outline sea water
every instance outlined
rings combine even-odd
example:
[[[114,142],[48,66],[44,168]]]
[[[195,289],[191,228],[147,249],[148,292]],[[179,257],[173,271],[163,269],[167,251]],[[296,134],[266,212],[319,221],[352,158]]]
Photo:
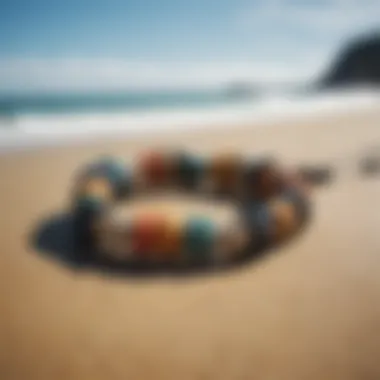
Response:
[[[260,93],[238,92],[229,92],[217,90],[204,91],[146,92],[108,94],[37,94],[0,96],[0,151],[4,151],[27,147],[86,141],[91,138],[120,135],[130,137],[150,132],[167,133],[184,129],[190,130],[210,128],[217,128],[221,125],[266,125],[291,119],[307,118],[313,115],[341,112],[379,105],[379,92],[364,88],[348,91],[320,92],[316,93],[281,91],[264,91]]]
[[[85,114],[95,112],[108,113],[123,112],[146,111],[161,109],[192,108],[193,107],[205,107],[232,103],[240,100],[241,96],[227,92],[215,90],[208,91],[154,91],[146,92],[140,91],[132,92],[110,93],[66,93],[38,94],[0,95],[0,115],[9,117],[30,114],[34,115],[39,114],[53,114],[57,115],[78,113]]]

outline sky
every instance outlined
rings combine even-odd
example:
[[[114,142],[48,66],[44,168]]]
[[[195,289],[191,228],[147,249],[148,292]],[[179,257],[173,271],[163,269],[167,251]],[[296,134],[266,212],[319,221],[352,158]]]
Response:
[[[352,37],[380,28],[380,0],[123,0],[0,0],[0,92],[19,91],[66,91],[111,90],[173,86],[205,86],[216,85],[238,80],[285,82],[315,76],[325,68],[342,45]]]

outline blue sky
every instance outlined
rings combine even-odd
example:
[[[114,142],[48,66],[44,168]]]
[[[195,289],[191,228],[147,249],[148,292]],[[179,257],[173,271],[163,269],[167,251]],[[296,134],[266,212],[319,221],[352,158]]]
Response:
[[[55,1],[48,0],[32,1],[28,0],[20,1],[15,0],[4,3],[0,18],[1,53],[6,55],[73,56],[100,57],[107,56],[139,59],[164,58],[184,58],[188,56],[208,53],[210,46],[216,45],[216,50],[225,54],[228,47],[221,46],[222,39],[228,44],[228,29],[229,18],[234,8],[234,2],[229,0],[213,1],[198,0],[186,1],[176,0],[82,1]]]
[[[240,78],[281,80],[310,75],[321,69],[340,45],[351,36],[371,30],[380,26],[380,0],[127,0],[123,1],[111,0],[0,0],[0,90],[23,90],[128,88],[153,85],[162,86],[171,83],[175,85],[206,85]]]

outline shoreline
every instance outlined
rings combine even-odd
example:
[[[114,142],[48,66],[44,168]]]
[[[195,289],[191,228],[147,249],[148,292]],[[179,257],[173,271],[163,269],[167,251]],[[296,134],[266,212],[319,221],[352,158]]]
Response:
[[[198,132],[224,129],[252,127],[256,128],[283,125],[290,123],[304,123],[312,119],[317,121],[324,118],[345,116],[349,113],[354,115],[360,112],[369,112],[376,109],[380,104],[380,93],[372,91],[337,94],[325,94],[309,99],[274,98],[262,103],[258,102],[204,109],[188,110],[157,111],[148,113],[139,112],[133,113],[87,114],[40,115],[18,116],[10,125],[4,124],[0,129],[0,154],[21,151],[52,147],[85,145],[89,143],[97,143],[102,140],[125,139],[141,139],[152,133],[165,135]]]

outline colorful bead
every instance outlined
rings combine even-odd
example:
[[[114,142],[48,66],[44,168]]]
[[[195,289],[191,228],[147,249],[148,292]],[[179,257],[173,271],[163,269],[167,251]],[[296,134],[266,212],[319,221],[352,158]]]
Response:
[[[187,188],[193,188],[200,184],[200,181],[205,171],[205,164],[203,160],[199,157],[191,155],[184,153],[178,155],[176,165],[175,174],[179,184]]]
[[[280,198],[291,203],[293,206],[298,219],[300,225],[309,217],[310,211],[310,204],[304,194],[302,189],[295,187],[289,187],[284,190]]]
[[[99,177],[91,177],[84,180],[79,186],[77,195],[84,195],[106,201],[110,200],[112,197],[112,186],[109,181],[105,178]]]
[[[88,195],[84,195],[80,196],[76,199],[75,206],[78,211],[95,211],[100,210],[103,206],[104,205],[102,199]]]
[[[195,262],[200,262],[207,261],[211,258],[212,254],[212,250],[214,245],[216,234],[215,224],[210,219],[202,217],[194,217],[187,221],[185,228],[185,249],[188,257],[190,261]]]
[[[114,193],[117,198],[123,197],[129,194],[131,190],[131,174],[129,170],[121,162],[114,160],[109,160],[103,164],[103,171],[104,171],[103,175],[112,183]]]
[[[276,242],[282,241],[289,237],[295,230],[298,226],[299,221],[297,217],[296,211],[293,204],[289,201],[277,199],[277,200],[270,203],[269,206],[271,213],[273,217],[274,225],[274,237]]]
[[[157,257],[157,249],[165,229],[165,220],[162,216],[155,214],[147,215],[142,215],[136,216],[132,223],[132,240],[133,248],[136,252],[136,254],[145,257],[149,256],[151,258]]]
[[[184,232],[184,227],[182,222],[177,218],[167,218],[164,230],[161,236],[159,244],[159,249],[163,256],[169,259],[178,259],[183,248]]]
[[[131,235],[131,221],[129,217],[125,217],[121,220],[115,217],[115,213],[109,213],[98,220],[95,225],[94,232],[96,234],[100,253],[106,253],[114,259],[120,261],[124,261],[133,258],[132,254]]]
[[[91,215],[99,214],[102,209],[111,201],[112,196],[112,192],[111,187],[108,181],[102,178],[90,178],[82,181],[82,182],[75,191],[74,200],[74,204],[75,212],[78,218],[80,214],[81,216],[82,224],[90,223]]]
[[[82,176],[82,178],[99,177],[103,177],[107,179],[112,185],[112,189],[116,197],[119,198],[128,194],[130,190],[131,180],[130,172],[126,167],[121,161],[110,157],[106,157],[99,160],[93,164],[89,166]]]
[[[274,225],[273,216],[270,209],[268,208],[267,204],[260,202],[262,203],[257,203],[250,206],[245,209],[245,215],[246,225],[250,226],[250,230],[251,240],[250,245],[254,248],[263,248],[272,242],[274,235]]]
[[[246,164],[245,171],[244,169],[245,174],[244,174],[248,195],[252,196],[257,199],[264,200],[270,198],[279,193],[281,185],[281,181],[278,168],[275,163],[271,160],[265,160],[256,162],[252,161]]]
[[[141,157],[139,161],[139,166],[141,174],[148,185],[160,185],[168,182],[170,178],[171,174],[171,170],[170,163],[168,157],[164,153],[158,152],[149,152]]]
[[[221,263],[226,262],[233,257],[235,257],[246,246],[249,241],[247,232],[243,224],[240,220],[233,220],[228,223],[224,223],[218,226],[216,244],[214,252],[214,261],[217,263]]]
[[[212,158],[210,166],[210,171],[211,179],[215,186],[215,189],[219,191],[231,191],[236,190],[240,177],[241,173],[241,169],[242,165],[240,156],[232,154],[222,154]]]

